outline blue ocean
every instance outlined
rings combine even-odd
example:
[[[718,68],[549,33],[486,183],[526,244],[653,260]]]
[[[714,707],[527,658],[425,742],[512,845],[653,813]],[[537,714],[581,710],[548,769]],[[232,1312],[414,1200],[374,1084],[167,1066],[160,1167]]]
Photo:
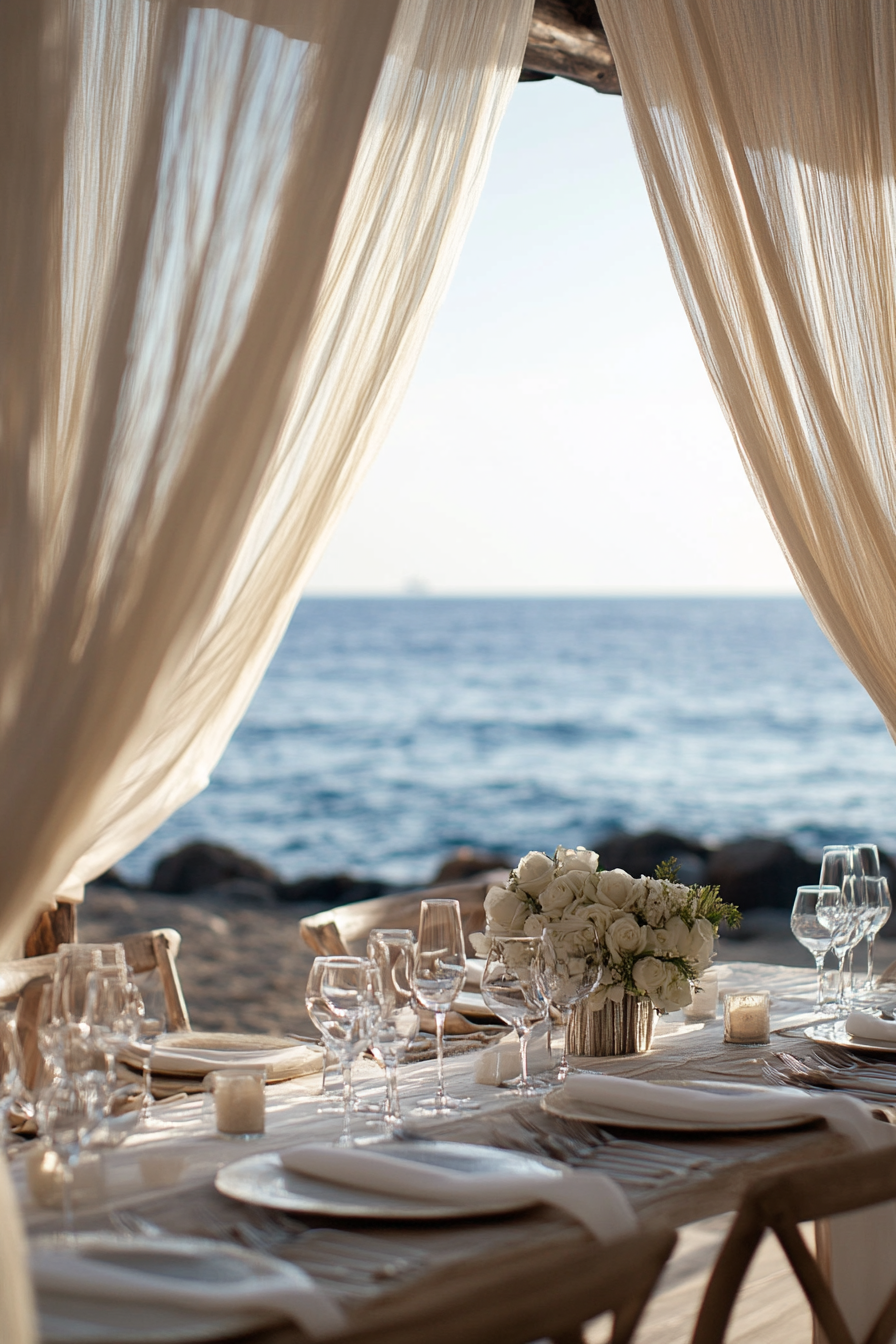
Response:
[[[154,860],[193,837],[223,842],[267,861],[287,879],[341,871],[401,883],[425,882],[450,850],[466,844],[518,854],[529,849],[591,842],[612,831],[662,828],[713,843],[749,834],[782,834],[810,853],[831,840],[870,839],[896,849],[896,750],[873,703],[829,646],[801,598],[577,598],[573,599],[307,598],[298,608],[287,634],[209,786],[118,866],[131,879],[146,879]]]

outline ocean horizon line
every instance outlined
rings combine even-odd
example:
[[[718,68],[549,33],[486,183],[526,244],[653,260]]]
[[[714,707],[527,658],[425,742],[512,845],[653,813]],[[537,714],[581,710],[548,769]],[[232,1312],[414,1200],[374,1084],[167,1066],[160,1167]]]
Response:
[[[605,593],[549,592],[522,593],[512,592],[479,593],[427,591],[367,592],[307,592],[301,597],[301,602],[318,601],[508,601],[727,601],[780,601],[806,603],[801,593],[758,592],[706,592],[690,591],[670,593],[658,592],[611,592]]]

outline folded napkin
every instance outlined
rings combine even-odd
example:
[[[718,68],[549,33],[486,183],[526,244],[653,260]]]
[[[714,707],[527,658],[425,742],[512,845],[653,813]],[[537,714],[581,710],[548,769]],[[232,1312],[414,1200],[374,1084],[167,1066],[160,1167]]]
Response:
[[[511,1031],[498,1042],[477,1056],[474,1072],[474,1080],[481,1085],[499,1086],[504,1082],[519,1076],[521,1067],[519,1041],[516,1031]],[[551,1069],[552,1063],[547,1042],[548,1025],[544,1023],[534,1030],[530,1038],[527,1058],[528,1071],[531,1076]]]
[[[209,1046],[199,1042],[195,1045],[166,1039],[163,1035],[155,1042],[143,1040],[130,1043],[119,1052],[119,1056],[125,1063],[140,1069],[152,1050],[152,1073],[201,1077],[215,1069],[239,1067],[267,1067],[269,1081],[296,1077],[320,1071],[323,1053],[318,1048],[301,1043],[240,1048],[230,1047],[222,1040],[221,1046]]]
[[[486,959],[482,958],[466,958],[465,979],[463,988],[467,990],[473,989],[477,990],[481,989],[481,982],[486,963]]]
[[[622,1190],[608,1178],[596,1172],[547,1165],[524,1176],[499,1172],[489,1175],[467,1173],[401,1156],[391,1144],[388,1154],[369,1147],[342,1148],[321,1144],[305,1144],[280,1153],[281,1161],[288,1170],[356,1189],[462,1208],[469,1207],[472,1214],[486,1204],[519,1199],[519,1206],[546,1204],[558,1207],[583,1224],[598,1241],[611,1242],[635,1232],[638,1222]],[[420,1145],[412,1145],[419,1154]]]
[[[845,1027],[849,1035],[885,1043],[891,1043],[896,1051],[896,1020],[886,1020],[875,1014],[858,1011],[852,1011],[846,1018]]]
[[[30,1265],[38,1302],[42,1293],[106,1301],[123,1301],[137,1318],[142,1303],[166,1303],[201,1313],[283,1316],[296,1323],[314,1339],[342,1333],[347,1322],[341,1307],[318,1287],[306,1272],[291,1264],[256,1255],[252,1267],[225,1259],[220,1244],[208,1241],[209,1254],[221,1256],[221,1274],[207,1279],[182,1274],[172,1267],[178,1256],[177,1241],[157,1240],[158,1260],[148,1254],[145,1266],[95,1258],[92,1254],[78,1253],[77,1241],[70,1247],[50,1244],[31,1247]],[[189,1257],[183,1257],[183,1268],[189,1268]],[[265,1274],[264,1260],[269,1260],[270,1272]]]
[[[868,1105],[841,1093],[817,1095],[786,1087],[771,1088],[746,1084],[691,1089],[602,1074],[574,1074],[564,1083],[563,1094],[573,1100],[599,1103],[602,1109],[623,1111],[653,1118],[700,1121],[733,1119],[757,1124],[783,1119],[824,1119],[833,1130],[846,1135],[859,1150],[882,1149],[896,1145],[896,1128],[876,1121]],[[831,1279],[833,1291],[856,1338],[865,1338],[894,1284],[892,1248],[896,1241],[896,1206],[888,1204],[831,1219]]]

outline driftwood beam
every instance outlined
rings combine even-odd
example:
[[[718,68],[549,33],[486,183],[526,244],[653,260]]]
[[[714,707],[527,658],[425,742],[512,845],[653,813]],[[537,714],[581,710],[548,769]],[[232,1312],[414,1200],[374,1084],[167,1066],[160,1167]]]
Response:
[[[536,0],[520,78],[523,82],[560,76],[604,93],[620,94],[620,86],[613,57],[593,0]]]

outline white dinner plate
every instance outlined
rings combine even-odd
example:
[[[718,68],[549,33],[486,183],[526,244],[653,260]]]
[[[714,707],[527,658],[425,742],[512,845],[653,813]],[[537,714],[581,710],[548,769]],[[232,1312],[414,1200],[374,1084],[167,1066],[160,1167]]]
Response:
[[[562,1087],[544,1096],[541,1102],[542,1108],[550,1113],[569,1119],[620,1127],[669,1132],[737,1133],[794,1128],[809,1123],[809,1117],[797,1114],[763,1122],[730,1120],[697,1120],[651,1116],[611,1107],[605,1104],[570,1098]],[[733,1095],[739,1092],[745,1095],[752,1093],[755,1089],[738,1083],[706,1082],[699,1080],[681,1080],[657,1085],[692,1089]]]
[[[276,1082],[318,1071],[320,1067],[320,1050],[315,1046],[286,1037],[257,1034],[202,1032],[165,1033],[153,1040],[132,1042],[121,1048],[119,1058],[130,1068],[140,1071],[152,1048],[153,1073],[170,1078],[200,1079],[217,1068],[234,1067],[244,1062],[266,1066],[268,1082]]]
[[[508,1196],[500,1201],[486,1199],[479,1205],[461,1207],[356,1189],[286,1170],[277,1153],[250,1155],[219,1170],[214,1184],[221,1193],[243,1202],[281,1210],[347,1218],[402,1220],[458,1219],[499,1214],[531,1206],[535,1202],[531,1196]],[[385,1154],[469,1174],[526,1176],[551,1164],[526,1154],[483,1145],[425,1141],[377,1143],[376,1150]]]
[[[809,1025],[804,1028],[805,1035],[808,1039],[821,1043],[847,1048],[853,1050],[887,1054],[892,1055],[896,1054],[896,1041],[891,1043],[854,1036],[847,1031],[844,1018],[836,1021],[827,1021]]]
[[[291,1274],[292,1266],[229,1244],[199,1238],[166,1236],[123,1236],[110,1233],[83,1233],[62,1239],[50,1236],[31,1239],[30,1245],[39,1277],[40,1250],[63,1250],[81,1258],[134,1270],[158,1280],[157,1296],[138,1302],[77,1295],[41,1283],[38,1276],[37,1291],[41,1344],[193,1344],[240,1335],[282,1318],[282,1313],[253,1306],[240,1310],[215,1308],[214,1293],[216,1285],[242,1280],[256,1284],[259,1275],[266,1275],[279,1284]],[[210,1292],[210,1306],[194,1309],[165,1301],[165,1281],[173,1279]]]

